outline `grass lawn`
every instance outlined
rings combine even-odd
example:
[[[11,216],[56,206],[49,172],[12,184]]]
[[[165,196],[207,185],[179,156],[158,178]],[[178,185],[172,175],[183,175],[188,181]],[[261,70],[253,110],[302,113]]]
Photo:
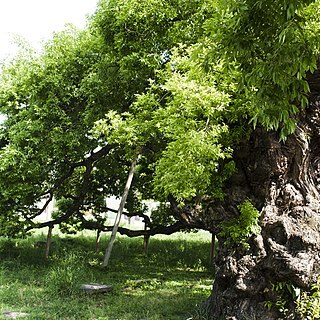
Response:
[[[104,238],[101,252],[95,253],[95,238],[88,236],[66,237],[54,236],[51,255],[47,261],[44,257],[44,248],[33,247],[36,241],[45,239],[44,235],[34,236],[20,240],[11,240],[0,238],[0,312],[18,311],[30,314],[20,319],[70,319],[84,320],[88,319],[125,320],[156,320],[165,319],[172,320],[189,319],[195,320],[206,319],[206,311],[202,304],[210,293],[213,277],[209,261],[210,243],[210,236],[203,233],[190,233],[164,237],[154,237],[150,239],[149,252],[147,256],[143,254],[143,238],[118,237],[115,243],[108,268],[103,270],[100,266],[108,238]],[[80,291],[79,286],[83,283],[101,283],[113,285],[113,291],[107,294],[89,295]]]

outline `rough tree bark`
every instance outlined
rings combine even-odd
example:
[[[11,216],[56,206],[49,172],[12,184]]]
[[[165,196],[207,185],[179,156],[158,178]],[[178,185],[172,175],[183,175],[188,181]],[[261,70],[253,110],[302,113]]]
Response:
[[[289,282],[302,288],[307,288],[316,281],[320,273],[320,130],[320,84],[319,69],[317,73],[308,77],[311,90],[309,107],[299,115],[297,131],[284,143],[280,142],[276,132],[267,132],[260,128],[255,130],[249,140],[242,142],[235,154],[237,173],[231,178],[226,187],[226,199],[222,202],[209,204],[206,212],[208,223],[214,223],[217,227],[220,221],[237,215],[236,206],[248,197],[261,212],[261,234],[251,241],[249,251],[239,249],[232,252],[224,245],[224,239],[219,238],[219,250],[215,261],[216,267],[216,276],[211,296],[208,301],[213,319],[241,320],[246,319],[280,319],[282,315],[273,307],[270,311],[264,306],[264,302],[275,298],[271,283],[282,282]],[[301,319],[294,311],[293,302],[285,319]]]

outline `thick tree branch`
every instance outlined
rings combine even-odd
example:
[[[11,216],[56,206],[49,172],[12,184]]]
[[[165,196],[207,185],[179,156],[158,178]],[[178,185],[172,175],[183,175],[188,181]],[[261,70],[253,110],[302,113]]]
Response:
[[[94,163],[100,159],[108,153],[113,147],[112,145],[107,145],[96,152],[92,152],[91,155],[84,160],[83,161],[72,164],[68,172],[64,176],[60,178],[54,186],[49,190],[47,194],[50,194],[49,198],[46,202],[43,207],[39,209],[38,214],[33,217],[35,217],[44,212],[47,207],[49,203],[53,198],[54,191],[60,186],[61,186],[66,179],[69,178],[77,167],[83,166],[87,167],[83,175],[83,181],[78,196],[74,197],[74,203],[69,212],[53,220],[41,223],[33,223],[25,229],[28,231],[32,229],[37,229],[45,227],[52,227],[56,225],[66,221],[74,214],[81,218],[82,214],[81,215],[80,209],[83,205],[89,186],[91,177],[91,173],[93,168]],[[31,221],[30,217],[28,220]]]
[[[47,207],[52,199],[53,199],[54,193],[69,177],[71,177],[75,169],[79,167],[84,166],[86,167],[89,163],[91,164],[105,156],[107,153],[111,151],[114,146],[110,145],[106,145],[99,150],[95,152],[92,151],[89,156],[85,159],[81,161],[74,163],[68,163],[69,165],[69,169],[63,176],[59,178],[53,186],[47,191],[43,193],[40,197],[45,197],[43,196],[49,195],[49,198],[44,205],[39,211],[38,215],[44,212]]]
[[[61,223],[66,221],[72,216],[73,212],[68,212],[70,213],[61,216],[55,219],[48,221],[40,223],[34,223],[27,227],[26,230],[27,231],[29,231],[33,229],[38,229],[46,227],[51,227],[55,225],[57,225]]]
[[[123,235],[130,237],[146,236],[145,235],[151,236],[159,234],[162,234],[169,235],[179,231],[191,229],[194,227],[189,227],[178,221],[172,225],[168,226],[157,226],[147,230],[131,230],[127,228],[121,227],[118,228],[118,232]],[[112,230],[113,226],[105,226],[93,221],[88,221],[83,218],[82,221],[82,225],[84,229],[93,230],[99,230],[103,232],[113,231]]]
[[[123,214],[124,214],[128,217],[132,217],[137,216],[143,218],[144,222],[149,226],[153,225],[152,224],[150,218],[146,214],[140,213],[135,213],[124,211]],[[119,212],[118,211],[117,209],[113,209],[109,207],[99,206],[99,210],[109,211],[115,213]]]
[[[174,217],[180,221],[183,224],[187,226],[196,226],[196,228],[204,229],[208,229],[201,217],[203,213],[204,213],[202,208],[197,206],[198,205],[192,205],[188,206],[186,205],[182,207],[179,206],[175,198],[171,195],[169,195],[168,198]]]

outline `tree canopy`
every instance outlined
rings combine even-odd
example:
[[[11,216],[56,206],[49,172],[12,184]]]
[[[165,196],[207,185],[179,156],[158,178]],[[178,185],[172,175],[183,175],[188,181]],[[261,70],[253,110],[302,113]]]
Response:
[[[214,199],[224,199],[224,183],[236,170],[232,155],[240,141],[248,136],[253,128],[262,126],[269,130],[279,130],[281,140],[294,132],[299,113],[308,105],[309,86],[305,77],[316,70],[320,45],[319,1],[280,1],[250,0],[206,1],[164,0],[160,1],[140,0],[108,0],[100,1],[95,15],[89,19],[87,29],[83,31],[71,27],[55,35],[44,47],[41,53],[23,52],[11,62],[2,67],[0,87],[0,111],[7,119],[1,124],[0,185],[1,234],[11,235],[38,227],[56,224],[83,227],[103,226],[104,220],[102,213],[106,211],[105,198],[111,195],[119,196],[122,192],[131,159],[139,153],[138,167],[127,205],[128,214],[144,214],[143,198],[161,202],[158,212],[153,215],[155,224],[187,226],[210,228],[198,219],[184,214],[191,208],[198,210]],[[38,223],[33,219],[43,212],[53,196],[57,201],[57,210],[52,221]],[[89,211],[93,216],[89,222],[86,215]]]

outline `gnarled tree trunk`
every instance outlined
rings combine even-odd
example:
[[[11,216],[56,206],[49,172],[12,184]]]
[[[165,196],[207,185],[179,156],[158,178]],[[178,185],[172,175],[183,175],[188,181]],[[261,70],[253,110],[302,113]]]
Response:
[[[278,319],[282,317],[276,308],[266,309],[265,302],[276,298],[272,288],[272,284],[285,281],[301,288],[308,288],[310,284],[316,282],[320,273],[320,124],[320,104],[319,81],[315,81],[320,73],[316,73],[308,78],[311,89],[309,108],[300,114],[296,132],[288,138],[285,143],[279,141],[278,135],[273,132],[267,132],[260,128],[255,130],[248,141],[244,141],[236,152],[237,172],[228,183],[226,187],[226,199],[221,203],[212,203],[208,208],[212,221],[218,222],[218,217],[229,218],[237,214],[236,206],[248,197],[261,212],[261,234],[251,241],[249,250],[236,250],[232,252],[223,244],[224,239],[220,239],[220,246],[216,261],[216,276],[212,293],[208,302],[212,312],[212,319],[230,319],[234,320],[249,319]],[[295,313],[292,302],[285,319],[300,319],[299,315]]]

